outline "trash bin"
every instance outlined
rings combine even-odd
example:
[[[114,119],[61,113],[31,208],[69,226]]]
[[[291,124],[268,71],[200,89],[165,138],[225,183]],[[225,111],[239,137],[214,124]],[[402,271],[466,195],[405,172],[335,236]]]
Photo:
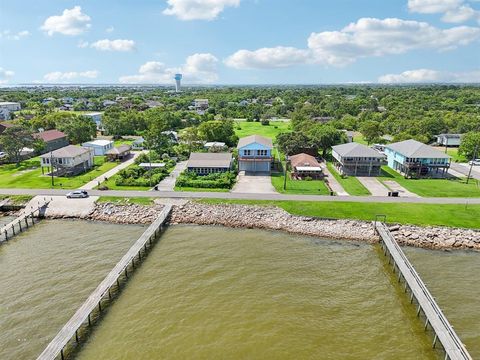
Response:
[[[394,191],[393,193],[392,191],[392,197],[399,197],[399,192],[398,191]]]
[[[156,184],[154,187],[155,192],[156,191],[158,191],[158,187]]]
[[[392,196],[392,192],[390,190],[388,193],[389,198],[390,197]]]

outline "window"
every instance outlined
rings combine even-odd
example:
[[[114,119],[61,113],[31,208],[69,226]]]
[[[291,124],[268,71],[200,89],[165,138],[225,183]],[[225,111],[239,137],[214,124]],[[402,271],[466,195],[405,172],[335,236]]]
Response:
[[[252,155],[251,152],[252,154],[252,150],[246,149],[248,150],[244,150],[244,156],[248,156]]]
[[[267,156],[267,150],[257,150],[257,155],[260,156]]]

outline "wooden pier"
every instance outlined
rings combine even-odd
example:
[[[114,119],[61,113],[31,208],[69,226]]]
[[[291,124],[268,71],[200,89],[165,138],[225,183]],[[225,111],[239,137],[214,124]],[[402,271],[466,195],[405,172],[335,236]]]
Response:
[[[19,233],[27,229],[35,224],[35,218],[43,217],[43,212],[48,205],[50,201],[45,199],[42,205],[38,202],[38,206],[33,208],[25,209],[25,213],[17,218],[11,222],[0,228],[0,243],[7,241],[14,236]],[[6,205],[6,203],[1,203],[2,206]]]
[[[170,214],[172,207],[171,205],[166,205],[158,217],[146,230],[121,259],[64,326],[39,356],[36,360],[51,360],[55,359],[59,356],[63,359],[65,358],[64,349],[73,338],[77,344],[79,341],[79,330],[82,325],[86,323],[91,326],[91,315],[93,311],[97,309],[101,312],[102,308],[102,300],[106,297],[111,298],[111,290],[115,285],[118,290],[120,278],[124,276],[128,278],[129,265],[133,270],[136,261],[140,262],[142,258],[142,248],[145,256],[148,248],[157,239],[164,224]]]
[[[445,359],[458,360],[472,360],[472,358],[445,316],[422,280],[384,223],[375,221],[374,227],[381,239],[381,243],[384,253],[389,259],[389,264],[393,262],[393,271],[398,273],[398,281],[400,282],[403,276],[405,284],[405,293],[409,290],[411,294],[410,299],[411,304],[415,299],[417,303],[417,317],[422,310],[426,319],[425,326],[425,330],[430,326],[434,333],[433,347],[434,349],[438,341],[442,345],[445,352]]]

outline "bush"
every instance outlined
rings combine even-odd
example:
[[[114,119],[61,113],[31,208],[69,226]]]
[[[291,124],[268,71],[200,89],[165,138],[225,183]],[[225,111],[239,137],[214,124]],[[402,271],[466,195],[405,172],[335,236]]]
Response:
[[[303,179],[307,181],[312,181],[313,180],[312,177],[308,176],[307,176]]]
[[[261,121],[261,125],[268,126],[266,125],[270,125],[270,121],[267,119],[262,119]]]
[[[128,168],[121,170],[117,175],[115,179],[115,185],[120,186],[137,186],[146,187],[153,186],[157,184],[162,180],[168,176],[168,170],[171,166],[166,165],[166,168],[156,169],[152,169],[151,172],[149,170],[142,168],[138,166],[132,166]]]
[[[176,186],[181,187],[206,188],[213,188],[230,189],[233,185],[236,178],[236,174],[232,172],[217,173],[213,173],[206,175],[201,176],[193,172],[185,171],[177,178]]]

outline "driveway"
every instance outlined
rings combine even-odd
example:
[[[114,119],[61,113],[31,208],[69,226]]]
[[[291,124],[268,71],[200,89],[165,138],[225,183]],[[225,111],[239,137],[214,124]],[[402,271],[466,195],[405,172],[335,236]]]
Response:
[[[101,175],[84,185],[80,187],[80,189],[89,190],[93,189],[105,180],[105,178],[110,178],[116,174],[123,169],[133,164],[135,159],[143,152],[135,152],[131,158],[121,163],[117,166],[108,171]]]
[[[388,181],[384,181],[385,185],[387,186],[392,190],[390,191],[395,191],[399,192],[399,196],[402,197],[411,197],[420,198],[420,196],[416,194],[409,191],[395,181],[391,180],[386,180]]]
[[[231,191],[233,193],[248,193],[271,194],[277,194],[277,193],[271,182],[270,174],[262,173],[246,173],[243,171],[238,173],[237,181],[235,185]]]
[[[74,217],[85,218],[94,210],[95,204],[99,197],[97,196],[89,196],[88,198],[78,199],[69,199],[64,196],[36,196],[26,206],[24,211],[28,211],[31,209],[36,208],[46,200],[50,200],[50,202],[46,209],[45,214],[46,217]]]
[[[373,177],[357,177],[357,178],[365,187],[370,192],[372,196],[387,196],[389,191],[389,189],[382,184],[377,178]]]
[[[181,161],[183,162],[178,162],[175,167],[170,174],[157,185],[159,191],[173,191],[175,186],[176,180],[180,173],[184,171],[187,165],[187,161]]]
[[[328,167],[323,164],[321,166],[323,171],[327,178],[328,182],[329,185],[333,192],[338,196],[350,196],[344,189],[342,186],[336,179],[333,175],[328,168]]]

